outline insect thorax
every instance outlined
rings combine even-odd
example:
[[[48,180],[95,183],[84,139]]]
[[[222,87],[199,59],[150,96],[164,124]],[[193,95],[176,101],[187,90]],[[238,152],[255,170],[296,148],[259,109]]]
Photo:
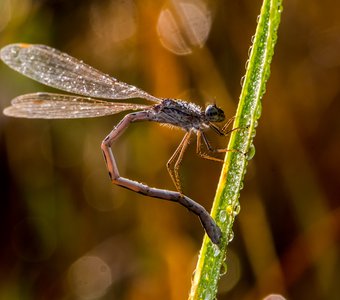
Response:
[[[205,123],[204,113],[201,108],[197,105],[183,101],[179,100],[168,99],[164,99],[160,104],[153,107],[152,111],[151,120],[156,122],[170,124],[175,126],[180,127],[186,130],[194,129],[199,130],[206,128],[208,126]]]

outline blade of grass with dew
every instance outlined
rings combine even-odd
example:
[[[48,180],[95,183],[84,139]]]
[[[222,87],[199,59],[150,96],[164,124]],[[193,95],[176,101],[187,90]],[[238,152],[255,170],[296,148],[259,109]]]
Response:
[[[243,184],[243,178],[245,173],[248,160],[254,156],[255,150],[253,143],[257,121],[261,114],[261,99],[265,91],[265,86],[270,74],[270,64],[274,52],[274,48],[277,38],[277,32],[280,21],[282,9],[282,0],[264,0],[262,5],[261,12],[258,18],[258,23],[252,46],[245,76],[243,82],[239,103],[233,126],[240,129],[232,132],[229,143],[228,148],[236,151],[227,152],[221,174],[211,214],[222,230],[222,236],[220,244],[217,246],[211,243],[210,239],[205,235],[200,253],[195,272],[193,277],[189,300],[205,299],[203,300],[216,299],[218,281],[221,275],[221,267],[223,266],[225,272],[227,267],[224,263],[227,246],[233,237],[232,227],[235,217],[240,211],[239,197]]]

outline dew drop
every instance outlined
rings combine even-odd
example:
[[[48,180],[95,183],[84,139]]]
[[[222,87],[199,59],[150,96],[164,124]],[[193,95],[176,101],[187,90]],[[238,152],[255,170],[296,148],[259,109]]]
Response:
[[[192,274],[191,277],[191,281],[193,284],[194,280],[196,273],[196,269],[195,269]]]
[[[245,80],[245,76],[243,76],[240,81],[241,88],[242,87],[243,87]]]
[[[248,57],[250,57],[253,47],[254,46],[250,46],[250,48],[248,50]]]
[[[255,119],[259,119],[261,115],[262,111],[262,103],[263,102],[259,101],[256,107],[255,114]]]
[[[213,248],[214,253],[213,251],[214,258],[215,257],[217,257],[221,252],[220,248],[216,245],[214,243]]]
[[[219,217],[221,222],[225,222],[226,220],[227,215],[225,210],[221,210],[220,214],[219,212]]]
[[[205,293],[204,300],[211,300],[212,298],[211,294],[207,291]]]
[[[219,275],[222,276],[226,274],[227,272],[227,268],[228,270],[227,265],[228,264],[224,261],[223,261],[221,266],[220,273]]]
[[[241,207],[239,203],[237,202],[234,207],[234,211],[233,212],[234,216],[238,215],[240,213]]]
[[[228,243],[229,243],[233,240],[234,236],[234,233],[231,229],[230,231],[227,238]]]
[[[245,70],[247,70],[249,65],[249,59],[248,59],[245,64]]]
[[[254,157],[256,150],[254,144],[251,144],[247,153],[247,159],[250,160]]]
[[[256,136],[256,132],[255,125],[256,125],[257,127],[257,123],[255,124],[254,123],[254,127],[251,133],[251,137],[254,138]]]

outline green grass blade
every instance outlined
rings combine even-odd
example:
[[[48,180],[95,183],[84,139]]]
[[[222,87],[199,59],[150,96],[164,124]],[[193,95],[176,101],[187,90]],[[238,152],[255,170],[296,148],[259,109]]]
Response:
[[[246,73],[244,79],[238,107],[233,126],[233,128],[241,128],[232,132],[229,143],[228,149],[233,149],[238,151],[227,152],[211,213],[213,217],[221,228],[223,234],[221,242],[219,246],[213,245],[207,236],[204,238],[196,268],[189,297],[190,300],[197,299],[215,299],[217,292],[217,286],[220,275],[221,266],[224,262],[228,243],[232,240],[233,234],[232,227],[234,220],[240,209],[239,196],[243,183],[243,178],[246,171],[247,162],[254,155],[255,151],[253,144],[253,139],[255,135],[255,129],[261,113],[261,99],[265,91],[266,82],[270,74],[270,64],[274,52],[274,48],[277,38],[277,32],[280,21],[280,17],[282,9],[282,0],[264,0],[262,6]]]

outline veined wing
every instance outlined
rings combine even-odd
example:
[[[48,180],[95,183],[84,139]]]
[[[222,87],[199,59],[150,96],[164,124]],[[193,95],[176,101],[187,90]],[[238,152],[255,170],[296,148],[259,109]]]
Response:
[[[136,87],[120,81],[101,72],[77,59],[72,57],[53,48],[43,45],[21,44],[12,44],[6,46],[0,50],[0,58],[10,67],[26,76],[46,85],[75,94],[99,98],[110,99],[118,99],[143,98],[155,102],[160,102],[161,100]]]
[[[68,95],[48,93],[35,93],[31,94],[27,94],[16,97],[11,102],[11,106],[4,109],[3,113],[8,116],[14,117],[27,118],[54,119],[88,118],[111,115],[128,110],[141,110],[150,108],[150,105],[146,105],[126,103],[118,103],[99,100],[73,95]]]

